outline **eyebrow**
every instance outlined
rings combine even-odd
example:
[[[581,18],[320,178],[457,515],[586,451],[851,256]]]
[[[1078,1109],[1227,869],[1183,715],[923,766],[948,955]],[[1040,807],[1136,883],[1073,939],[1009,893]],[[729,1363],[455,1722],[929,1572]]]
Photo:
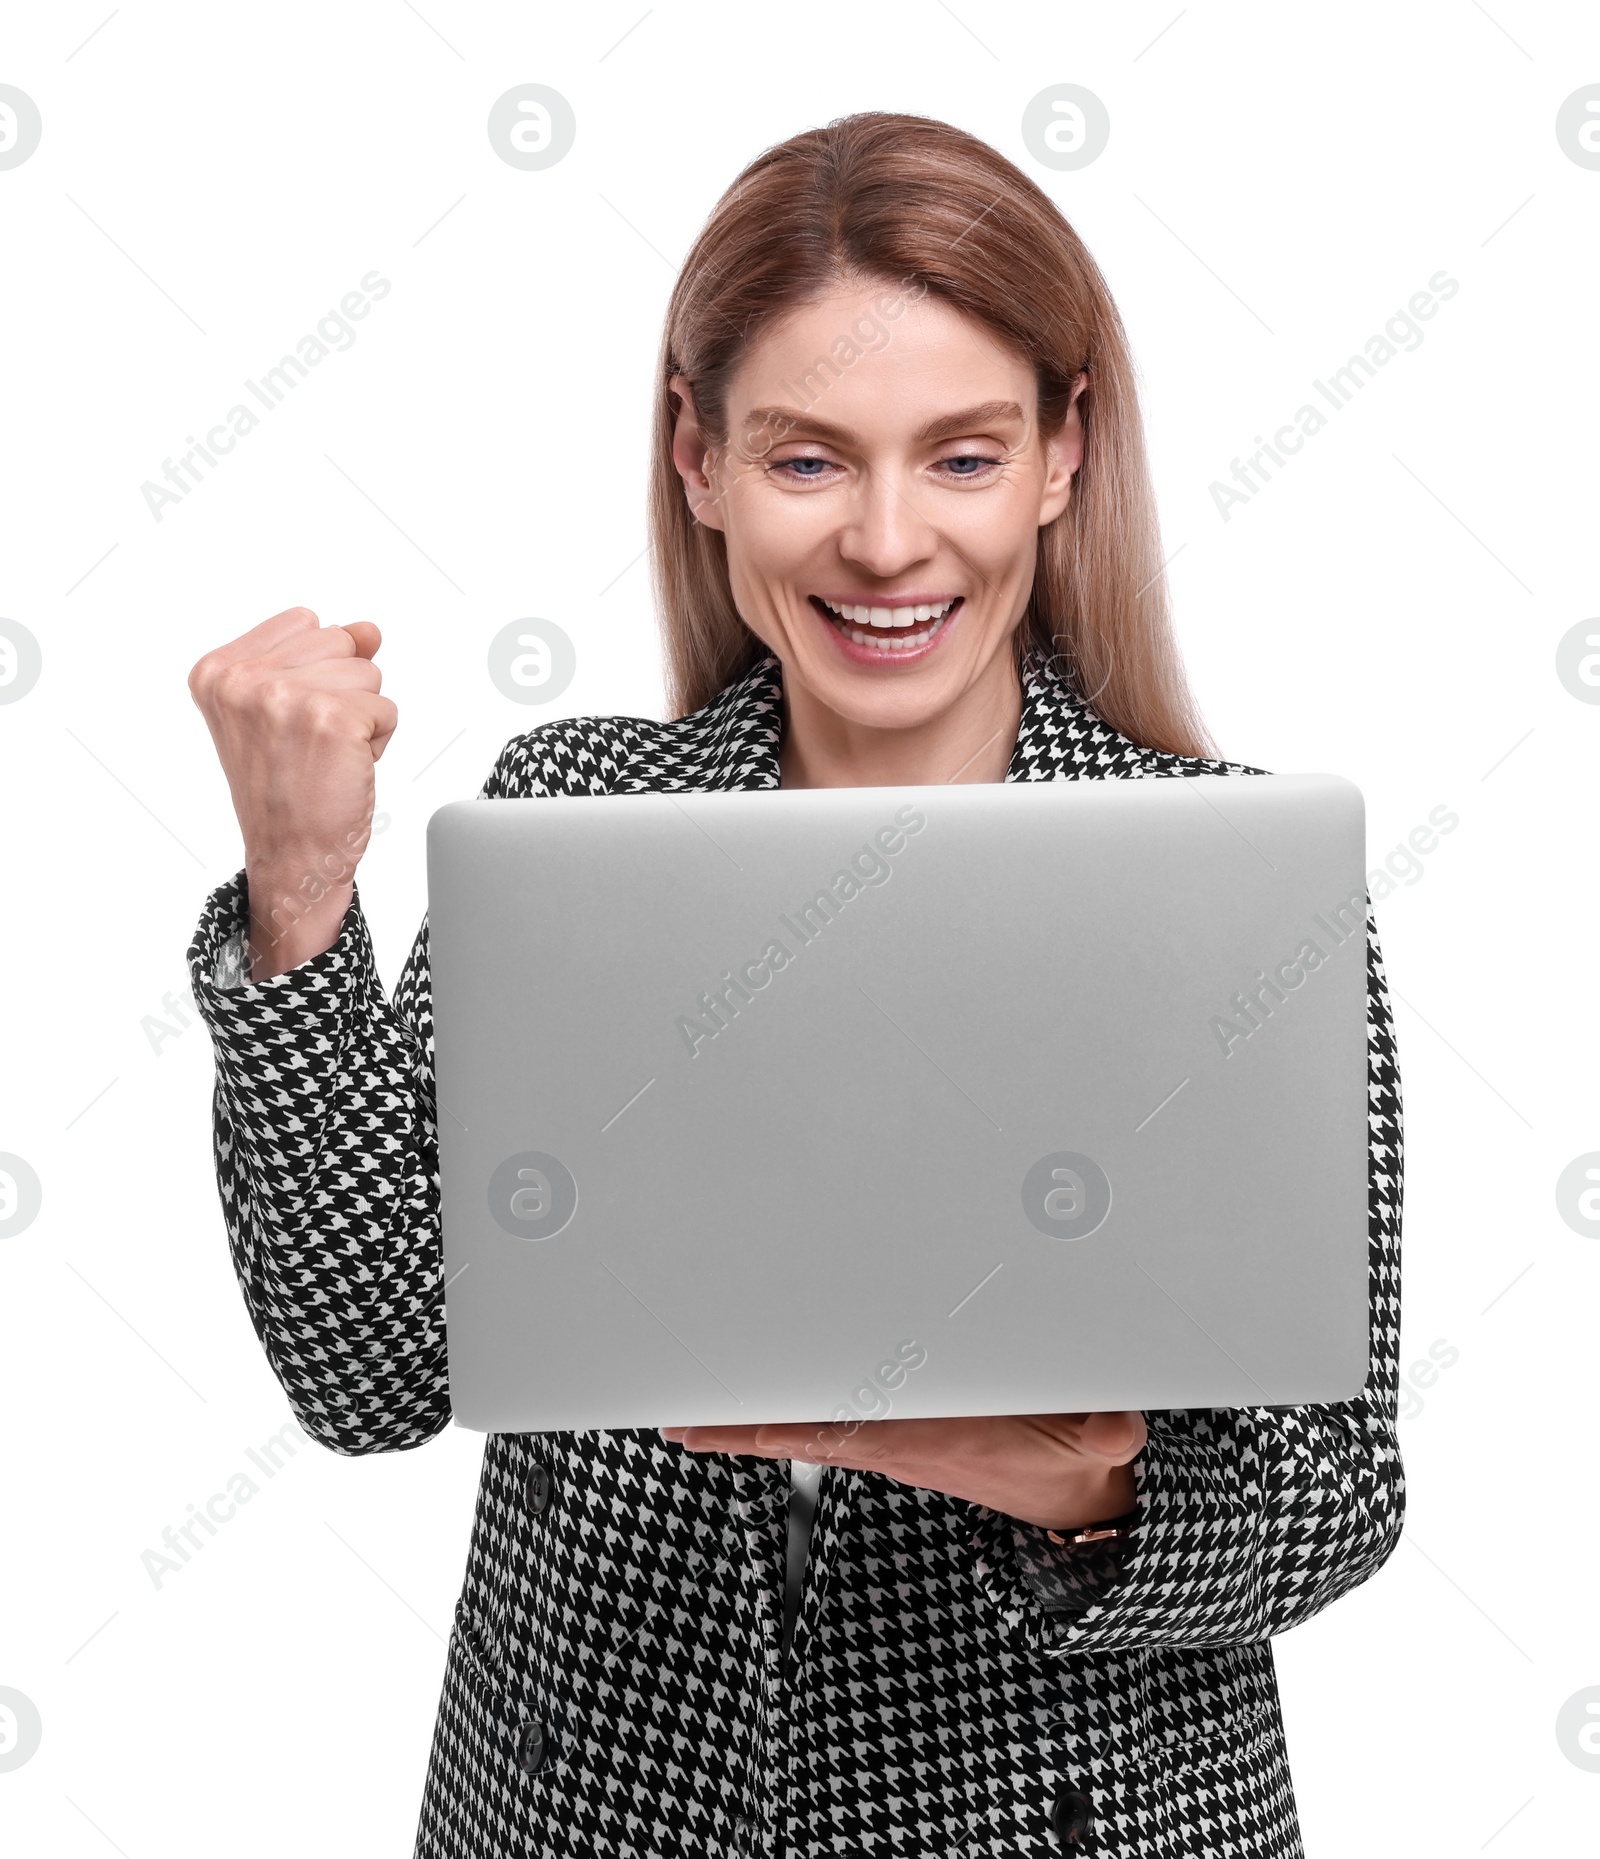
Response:
[[[993,400],[937,417],[928,422],[912,436],[919,443],[929,443],[964,434],[1008,420],[1022,422],[1027,416],[1016,401]],[[745,418],[748,426],[780,425],[788,428],[788,437],[803,431],[806,435],[849,447],[858,443],[858,435],[850,429],[818,419],[799,409],[779,407],[754,408]]]

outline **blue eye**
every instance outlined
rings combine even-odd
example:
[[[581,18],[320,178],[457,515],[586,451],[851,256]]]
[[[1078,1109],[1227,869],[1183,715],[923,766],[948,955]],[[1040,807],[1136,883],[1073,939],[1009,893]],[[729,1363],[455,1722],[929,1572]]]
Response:
[[[817,481],[828,472],[837,468],[834,461],[813,456],[800,456],[778,461],[768,468],[781,474],[790,475],[798,481]],[[938,466],[956,479],[971,479],[983,474],[1002,463],[999,459],[980,454],[959,454],[937,461]]]

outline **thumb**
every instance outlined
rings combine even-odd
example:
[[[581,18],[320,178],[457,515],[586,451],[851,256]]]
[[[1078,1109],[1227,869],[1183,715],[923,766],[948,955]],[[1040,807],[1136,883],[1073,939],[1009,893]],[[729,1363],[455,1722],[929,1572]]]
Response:
[[[380,629],[374,623],[357,621],[343,627],[353,641],[357,655],[369,660],[373,658],[381,643],[382,637]]]
[[[1114,1465],[1124,1464],[1137,1457],[1147,1443],[1148,1431],[1143,1415],[1137,1412],[1106,1412],[1087,1414],[1080,1429],[1079,1446],[1086,1455]]]

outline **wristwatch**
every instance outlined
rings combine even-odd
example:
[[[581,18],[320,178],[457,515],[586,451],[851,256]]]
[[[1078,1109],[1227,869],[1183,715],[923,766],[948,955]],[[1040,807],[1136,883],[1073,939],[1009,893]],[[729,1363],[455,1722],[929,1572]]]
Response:
[[[1137,1518],[1137,1510],[1132,1510],[1118,1518],[1063,1533],[1047,1528],[1045,1533],[1050,1541],[1056,1545],[1072,1547],[1122,1538],[1129,1535]]]

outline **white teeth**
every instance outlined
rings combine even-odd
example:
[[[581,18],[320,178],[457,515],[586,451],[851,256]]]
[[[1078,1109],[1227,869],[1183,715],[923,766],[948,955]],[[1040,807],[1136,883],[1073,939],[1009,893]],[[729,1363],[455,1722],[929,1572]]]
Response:
[[[954,601],[892,608],[860,604],[846,605],[831,609],[845,620],[857,626],[869,626],[885,630],[905,628],[924,623],[936,616],[946,616]]]
[[[857,645],[865,645],[877,653],[904,653],[926,644],[946,622],[955,603],[950,599],[941,606],[902,606],[898,608],[863,606],[844,606],[833,610],[848,621],[857,621],[857,625],[838,625],[838,630]],[[913,626],[926,619],[933,619],[933,625],[916,639],[887,637],[881,628],[883,621],[866,617],[876,613],[902,613],[901,626]],[[876,629],[866,633],[859,629],[861,621]]]

